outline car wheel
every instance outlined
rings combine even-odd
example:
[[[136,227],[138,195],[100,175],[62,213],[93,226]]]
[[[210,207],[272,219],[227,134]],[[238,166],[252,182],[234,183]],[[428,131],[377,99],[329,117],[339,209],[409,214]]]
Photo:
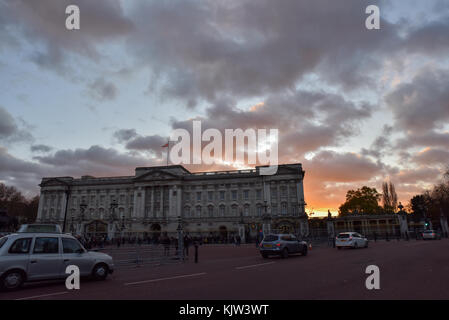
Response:
[[[261,254],[261,256],[265,259],[269,258],[268,257],[268,255],[266,254]]]
[[[358,248],[358,245],[356,241],[353,246],[354,249]]]
[[[288,254],[288,250],[289,249],[285,248],[282,250],[282,258],[288,258],[289,252]]]
[[[341,250],[343,248],[341,247],[337,247],[338,250]]]
[[[95,280],[104,280],[106,279],[109,272],[107,265],[103,263],[100,263],[95,266],[92,272],[92,275]]]
[[[303,256],[307,256],[308,250],[307,246],[306,245],[303,247],[302,254]]]
[[[21,287],[25,281],[25,277],[24,273],[18,270],[14,270],[7,272],[1,279],[1,281],[0,288],[6,290],[15,290]]]

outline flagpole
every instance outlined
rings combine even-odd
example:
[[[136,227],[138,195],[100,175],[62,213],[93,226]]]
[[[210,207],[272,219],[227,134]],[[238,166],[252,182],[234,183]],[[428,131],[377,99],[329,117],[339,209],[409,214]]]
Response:
[[[167,151],[166,164],[167,162],[166,166],[168,167],[169,155],[170,144],[170,140],[168,139]]]

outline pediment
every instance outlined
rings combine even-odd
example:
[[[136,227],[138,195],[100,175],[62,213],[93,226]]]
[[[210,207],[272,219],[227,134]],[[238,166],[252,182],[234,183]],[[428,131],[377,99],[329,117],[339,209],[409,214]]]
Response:
[[[156,171],[151,171],[135,178],[136,181],[156,181],[179,180],[181,177],[177,175],[167,172],[160,170],[154,170]]]
[[[68,182],[63,180],[59,178],[44,178],[40,185],[41,187],[56,186],[68,186],[69,184]]]

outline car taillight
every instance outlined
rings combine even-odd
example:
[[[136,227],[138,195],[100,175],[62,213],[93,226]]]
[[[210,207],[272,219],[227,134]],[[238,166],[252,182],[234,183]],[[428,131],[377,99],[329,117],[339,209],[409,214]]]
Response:
[[[277,243],[276,246],[279,247],[281,246],[281,243]]]
[[[349,236],[349,240],[352,240],[354,238],[350,237]]]

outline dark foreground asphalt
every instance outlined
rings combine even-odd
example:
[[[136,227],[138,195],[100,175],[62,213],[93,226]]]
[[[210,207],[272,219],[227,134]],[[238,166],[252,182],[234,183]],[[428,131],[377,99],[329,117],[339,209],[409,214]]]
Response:
[[[234,246],[200,247],[199,264],[193,263],[193,259],[183,264],[164,265],[153,267],[131,267],[119,269],[104,282],[82,281],[80,290],[67,290],[62,281],[30,284],[18,291],[0,294],[0,299],[204,299],[383,299],[449,299],[449,240],[444,239],[440,241],[397,241],[370,243],[370,248],[338,250],[326,247],[312,249],[306,257],[295,256],[285,259],[274,257],[267,260],[261,258],[254,246]],[[365,272],[367,265],[377,265],[380,269],[380,290],[366,290],[365,281],[368,276]]]

